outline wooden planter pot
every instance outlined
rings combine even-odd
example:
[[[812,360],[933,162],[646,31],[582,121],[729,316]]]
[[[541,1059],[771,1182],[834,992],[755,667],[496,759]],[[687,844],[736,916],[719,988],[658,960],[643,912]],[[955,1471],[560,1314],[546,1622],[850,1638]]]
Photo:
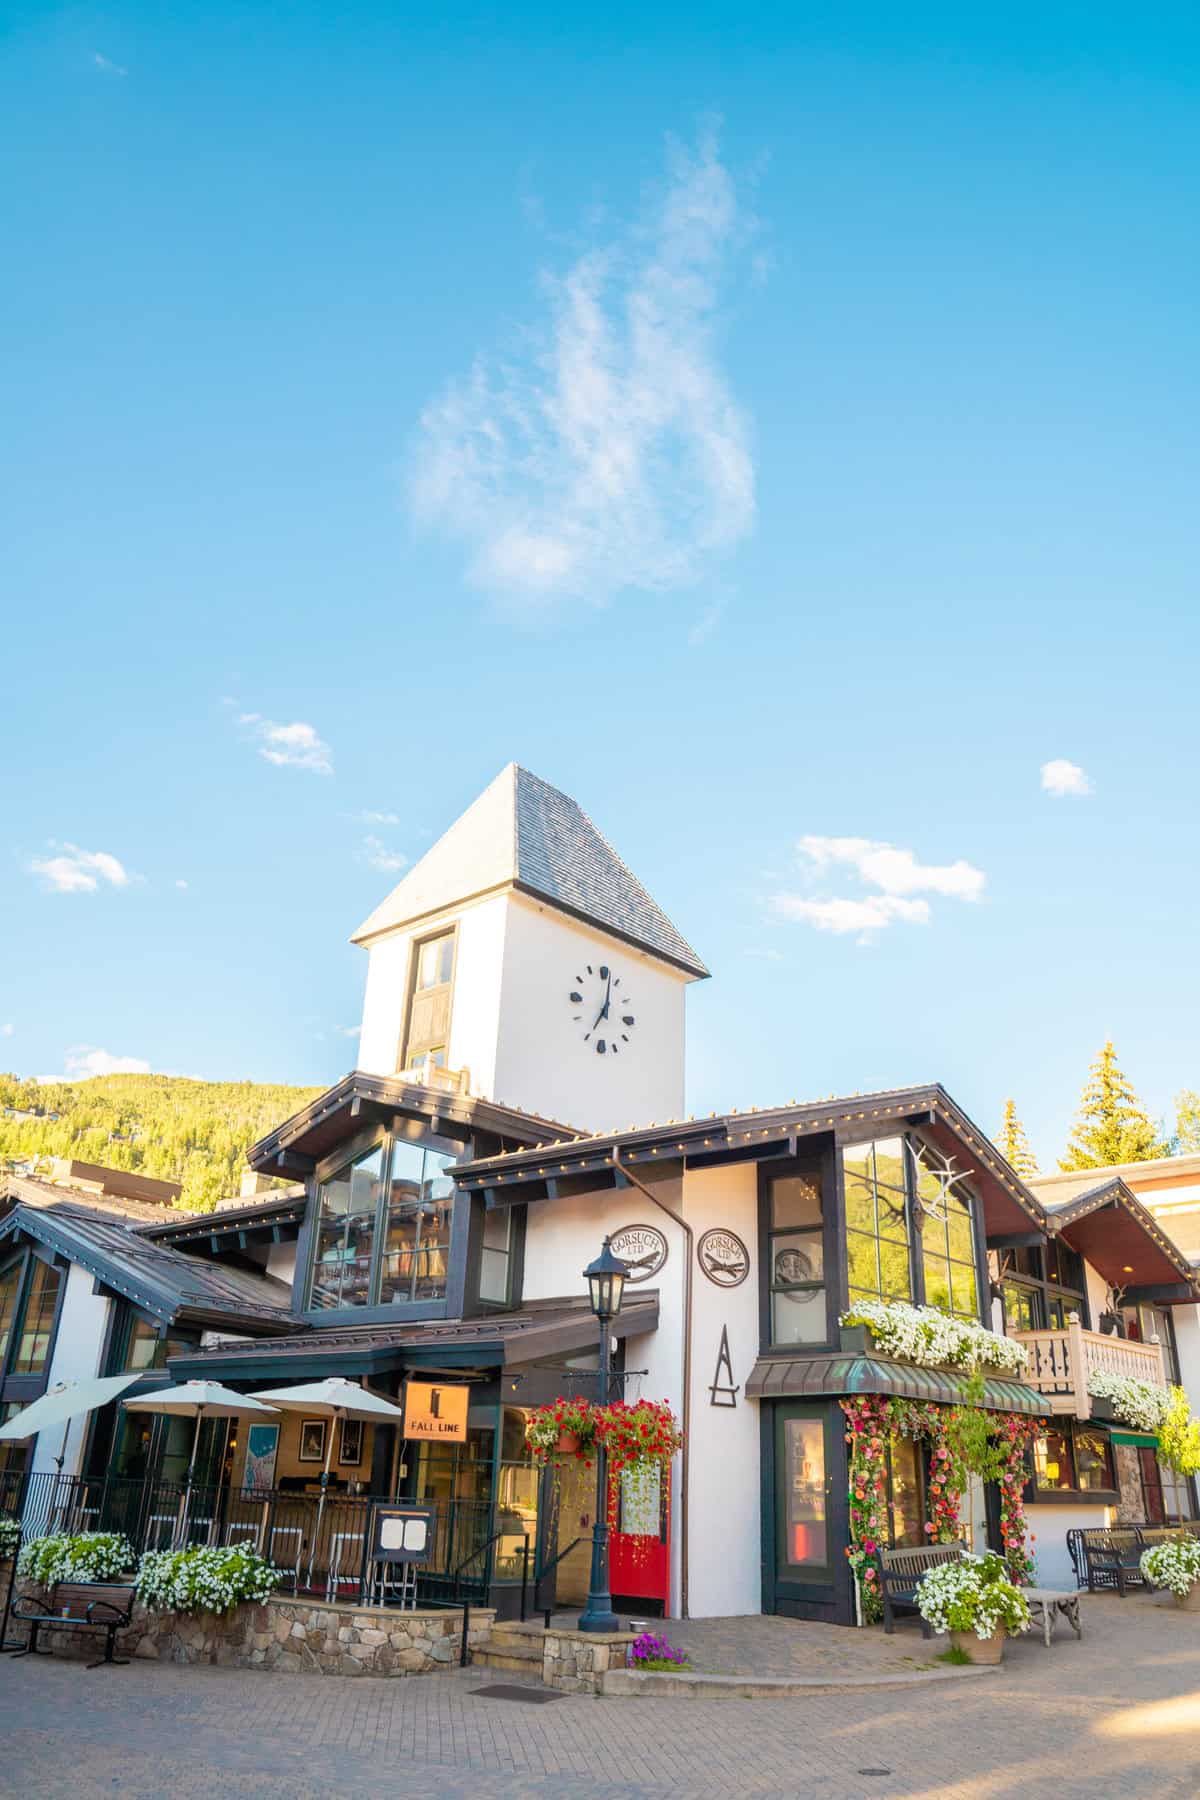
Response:
[[[1194,1612],[1200,1612],[1200,1582],[1192,1586],[1185,1595],[1174,1595],[1176,1608]]]
[[[578,1456],[580,1447],[580,1440],[576,1432],[564,1431],[559,1436],[556,1448],[558,1454]]]
[[[987,1639],[980,1639],[974,1631],[951,1631],[950,1640],[953,1647],[964,1652],[972,1663],[992,1665],[998,1664],[1003,1660],[1006,1631],[1001,1626]]]

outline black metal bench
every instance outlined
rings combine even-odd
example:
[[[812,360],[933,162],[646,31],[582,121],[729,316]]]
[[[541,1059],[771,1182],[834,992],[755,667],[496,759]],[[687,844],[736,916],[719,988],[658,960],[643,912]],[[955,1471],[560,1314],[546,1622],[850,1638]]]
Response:
[[[115,1657],[116,1632],[130,1625],[135,1591],[133,1583],[60,1582],[52,1587],[47,1610],[31,1595],[18,1596],[12,1604],[11,1617],[29,1624],[29,1643],[20,1655],[51,1654],[37,1649],[39,1632],[48,1628],[102,1630],[106,1633],[104,1655],[87,1667],[94,1668],[107,1664],[125,1664],[129,1659]]]
[[[884,1632],[891,1635],[895,1628],[895,1613],[897,1608],[918,1612],[916,1593],[922,1576],[932,1568],[961,1560],[965,1554],[965,1546],[957,1543],[948,1545],[930,1545],[878,1551],[876,1555],[883,1609]],[[927,1638],[932,1635],[932,1629],[922,1617],[921,1622],[922,1635]]]
[[[1079,1585],[1087,1587],[1089,1592],[1114,1590],[1123,1598],[1130,1587],[1141,1587],[1145,1585],[1139,1564],[1145,1541],[1141,1529],[1132,1527],[1087,1528],[1068,1535],[1075,1539],[1071,1547]]]

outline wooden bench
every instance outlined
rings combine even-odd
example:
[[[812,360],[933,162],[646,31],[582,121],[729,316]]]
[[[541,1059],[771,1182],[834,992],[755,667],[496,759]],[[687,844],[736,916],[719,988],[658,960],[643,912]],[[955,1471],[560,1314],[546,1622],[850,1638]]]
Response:
[[[957,1543],[948,1545],[930,1545],[907,1548],[879,1550],[876,1557],[883,1608],[884,1632],[891,1635],[895,1628],[895,1612],[898,1607],[918,1612],[916,1593],[921,1577],[932,1568],[962,1560],[966,1547]],[[922,1617],[920,1622],[923,1637],[929,1638],[933,1630]]]
[[[107,1664],[125,1664],[129,1659],[114,1657],[116,1632],[130,1625],[135,1591],[133,1583],[60,1582],[52,1588],[47,1609],[41,1611],[42,1603],[27,1595],[18,1596],[11,1608],[11,1618],[24,1620],[29,1626],[29,1643],[20,1655],[51,1654],[37,1649],[38,1633],[46,1628],[103,1630],[106,1634],[104,1656],[87,1666],[92,1669]]]

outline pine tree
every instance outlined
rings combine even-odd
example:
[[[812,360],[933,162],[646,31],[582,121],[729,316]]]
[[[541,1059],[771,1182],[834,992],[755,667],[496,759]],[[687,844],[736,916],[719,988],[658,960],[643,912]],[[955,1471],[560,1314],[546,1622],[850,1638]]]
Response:
[[[1009,1098],[1005,1100],[1002,1124],[996,1141],[998,1147],[1010,1165],[1023,1180],[1037,1175],[1039,1171],[1035,1154],[1030,1145],[1023,1125],[1016,1112],[1014,1099]]]
[[[1146,1113],[1131,1084],[1117,1062],[1112,1041],[1108,1040],[1089,1072],[1089,1078],[1082,1094],[1076,1122],[1065,1156],[1059,1160],[1059,1168],[1069,1171],[1151,1160],[1169,1153],[1169,1146],[1160,1137],[1158,1128]]]

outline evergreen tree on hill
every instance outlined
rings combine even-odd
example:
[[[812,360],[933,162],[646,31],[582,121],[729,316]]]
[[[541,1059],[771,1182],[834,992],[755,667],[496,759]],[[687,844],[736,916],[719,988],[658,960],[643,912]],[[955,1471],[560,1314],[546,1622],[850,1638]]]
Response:
[[[1071,1171],[1151,1160],[1170,1153],[1171,1146],[1161,1136],[1159,1127],[1148,1117],[1129,1080],[1117,1063],[1113,1043],[1109,1039],[1090,1069],[1066,1155],[1058,1163],[1062,1170]]]
[[[1002,1124],[995,1143],[1010,1165],[1023,1180],[1037,1175],[1039,1171],[1035,1154],[1030,1145],[1023,1125],[1016,1112],[1014,1101],[1011,1097],[1005,1100]]]
[[[0,1165],[63,1157],[182,1182],[182,1209],[210,1211],[219,1199],[236,1193],[249,1147],[315,1098],[322,1089],[246,1082],[203,1082],[152,1074],[101,1076],[78,1082],[42,1083],[0,1073]]]

